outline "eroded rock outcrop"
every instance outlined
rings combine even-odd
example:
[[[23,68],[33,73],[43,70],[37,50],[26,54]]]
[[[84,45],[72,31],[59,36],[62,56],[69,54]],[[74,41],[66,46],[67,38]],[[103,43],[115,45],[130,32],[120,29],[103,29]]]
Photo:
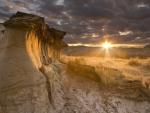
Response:
[[[47,24],[45,23],[44,18],[37,16],[24,13],[18,12],[8,20],[1,25],[0,53],[0,104],[2,112],[1,113],[47,113],[52,112],[53,107],[51,103],[52,100],[50,99],[52,95],[50,94],[52,89],[49,88],[54,84],[50,83],[48,75],[44,75],[47,71],[43,72],[40,72],[40,67],[44,68],[49,65],[56,61],[53,59],[59,59],[60,55],[60,51],[63,47],[67,46],[62,40],[66,33],[62,31],[56,30],[52,28],[49,28]],[[52,70],[47,72],[52,75],[54,71],[53,67],[57,67],[51,66]],[[57,70],[54,76],[58,75]]]

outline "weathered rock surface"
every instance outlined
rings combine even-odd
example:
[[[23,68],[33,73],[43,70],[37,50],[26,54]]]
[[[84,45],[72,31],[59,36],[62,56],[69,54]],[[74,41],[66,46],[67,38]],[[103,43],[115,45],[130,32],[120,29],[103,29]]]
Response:
[[[88,76],[79,76],[71,75],[66,72],[66,64],[61,64],[58,60],[60,56],[60,51],[63,47],[67,46],[62,40],[65,32],[53,29],[48,27],[44,22],[44,18],[37,16],[18,12],[18,13],[14,15],[0,27],[0,79],[0,113],[150,113],[150,102],[146,100],[140,100],[138,101],[126,98],[122,96],[114,94],[113,89],[106,89],[100,86],[99,82],[95,81],[96,74],[93,68],[87,66],[81,71],[86,71],[90,69]],[[95,77],[91,78],[93,73]],[[75,68],[79,68],[77,65]]]
[[[47,79],[39,70],[40,67],[50,64],[55,58],[59,58],[58,54],[59,54],[60,50],[64,45],[62,39],[66,32],[64,32],[50,28],[46,25],[43,18],[33,15],[18,12],[17,14],[13,16],[7,21],[3,24],[4,26],[1,25],[2,31],[1,29],[0,50],[0,104],[2,112],[0,113],[48,113],[52,112],[53,107],[50,102],[48,94],[52,91],[48,91],[46,81],[48,81]],[[57,74],[57,70],[55,73]]]

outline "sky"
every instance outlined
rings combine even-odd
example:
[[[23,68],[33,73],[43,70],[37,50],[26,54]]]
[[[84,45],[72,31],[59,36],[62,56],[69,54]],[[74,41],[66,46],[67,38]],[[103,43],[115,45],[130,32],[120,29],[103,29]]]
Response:
[[[98,43],[102,39],[107,37],[117,42],[118,41],[126,43],[127,42],[138,42],[143,43],[150,42],[150,0],[0,0],[0,22],[7,20],[10,16],[18,11],[35,14],[44,17],[49,26],[58,29],[68,32],[65,38],[65,42],[72,43]]]

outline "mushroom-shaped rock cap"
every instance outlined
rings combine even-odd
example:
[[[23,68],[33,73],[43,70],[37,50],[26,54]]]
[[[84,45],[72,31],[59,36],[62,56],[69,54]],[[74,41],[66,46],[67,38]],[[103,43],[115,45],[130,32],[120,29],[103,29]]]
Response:
[[[36,15],[24,13],[22,12],[17,12],[17,13],[13,15],[14,16],[10,17],[11,18],[2,24],[7,28],[8,27],[17,28],[21,29],[22,28],[26,28],[30,30],[30,29],[34,30],[37,34],[39,40],[43,40],[46,43],[51,44],[53,43],[54,45],[54,42],[58,44],[59,46],[66,47],[67,43],[66,45],[62,40],[64,37],[66,33],[66,32],[59,30],[57,30],[53,28],[49,28],[49,26],[45,23],[44,18]]]
[[[11,18],[4,23],[5,26],[16,27],[26,27],[33,28],[38,26],[44,24],[44,18],[39,16],[25,13],[21,12],[18,12],[15,14],[11,17],[9,17]]]

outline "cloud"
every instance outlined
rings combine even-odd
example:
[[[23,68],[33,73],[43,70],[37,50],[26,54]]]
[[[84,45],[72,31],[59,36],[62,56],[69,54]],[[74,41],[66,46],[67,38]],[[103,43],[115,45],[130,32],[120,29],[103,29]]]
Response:
[[[94,19],[107,18],[111,18],[113,17],[113,13],[111,9],[112,7],[112,5],[108,2],[107,2],[104,0],[65,0],[66,6],[72,16],[73,15],[75,17],[81,18]]]
[[[66,41],[71,42],[81,42],[79,41],[88,42],[93,42],[99,40],[104,35],[109,34],[110,38],[112,36],[121,37],[119,38],[124,37],[124,35],[120,36],[120,32],[121,33],[128,31],[132,32],[133,33],[128,33],[127,32],[126,37],[136,36],[137,38],[137,33],[141,38],[145,38],[146,35],[147,37],[147,32],[150,32],[150,0],[24,0],[26,1],[20,0],[1,0],[0,3],[0,13],[1,21],[6,19],[11,15],[19,10],[25,12],[30,13],[37,14],[46,18],[47,23],[52,27],[62,30],[66,31],[69,33],[66,37]]]
[[[122,36],[132,34],[134,33],[131,31],[125,31],[123,32],[119,31],[119,33],[121,36],[124,35]]]

